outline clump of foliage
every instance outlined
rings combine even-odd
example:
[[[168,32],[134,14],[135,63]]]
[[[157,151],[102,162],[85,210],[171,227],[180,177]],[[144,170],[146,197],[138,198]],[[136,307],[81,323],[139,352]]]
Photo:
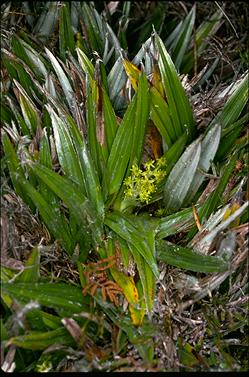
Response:
[[[2,84],[1,88],[2,156],[2,200],[10,200],[11,189],[46,228],[49,238],[42,237],[18,267],[12,263],[6,249],[1,271],[3,316],[1,322],[1,339],[5,355],[3,370],[47,371],[64,369],[68,358],[76,360],[71,369],[80,371],[103,370],[122,370],[122,365],[149,370],[180,369],[193,370],[201,360],[200,370],[214,370],[241,369],[223,349],[224,338],[213,336],[213,325],[218,326],[219,321],[207,313],[204,334],[209,334],[216,348],[207,356],[204,351],[207,335],[194,339],[182,339],[180,333],[174,346],[171,330],[167,330],[168,339],[176,351],[160,366],[160,333],[163,327],[155,307],[172,323],[175,309],[180,318],[188,307],[206,297],[209,292],[220,287],[226,292],[227,280],[239,281],[246,257],[244,236],[247,219],[248,195],[246,188],[247,149],[246,126],[248,115],[245,110],[248,99],[248,72],[242,72],[220,95],[224,103],[204,129],[199,127],[192,107],[195,100],[186,95],[186,76],[179,78],[179,73],[194,72],[197,58],[207,47],[206,41],[220,28],[223,11],[219,7],[208,21],[202,22],[194,32],[196,5],[192,6],[185,19],[173,27],[165,40],[160,36],[161,14],[152,13],[156,20],[154,30],[140,34],[140,51],[134,51],[132,62],[128,57],[126,33],[131,7],[129,2],[123,3],[118,32],[114,32],[107,20],[114,4],[108,3],[101,16],[93,3],[78,2],[44,3],[24,2],[20,6],[26,17],[16,18],[12,3],[2,4]],[[59,249],[58,272],[64,255],[74,273],[71,280],[42,271],[42,252],[52,243]],[[158,291],[163,286],[162,269],[169,267],[172,297],[178,292],[177,287],[184,292],[178,307],[169,305],[170,315],[165,312]],[[211,76],[218,61],[191,81],[196,91]],[[245,327],[242,304],[240,317],[236,312],[236,329]],[[9,32],[7,27],[15,22],[26,27]],[[239,300],[237,292],[230,289],[229,303]],[[228,319],[226,334],[235,330]],[[141,364],[136,364],[134,356],[138,352]],[[134,348],[129,355],[127,350],[130,345]],[[217,361],[219,351],[223,361]],[[241,236],[239,249],[237,235]]]

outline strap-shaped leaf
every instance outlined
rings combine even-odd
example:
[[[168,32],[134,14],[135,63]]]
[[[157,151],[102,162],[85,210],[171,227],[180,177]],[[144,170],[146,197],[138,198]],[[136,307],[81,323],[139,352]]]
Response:
[[[151,112],[150,116],[154,124],[157,128],[168,147],[168,149],[177,138],[175,133],[175,129],[172,122],[170,115],[169,107],[166,101],[162,97],[155,87],[151,87],[150,91],[151,93]]]
[[[33,32],[34,34],[38,34],[41,40],[44,36],[46,40],[46,37],[50,37],[55,27],[59,12],[59,4],[54,2],[47,2],[44,6],[44,10],[40,16],[34,28]]]
[[[194,251],[190,248],[175,245],[164,240],[161,240],[156,242],[157,254],[157,258],[162,261],[166,263],[179,268],[183,268],[187,270],[199,272],[211,273],[227,271],[229,267],[227,262],[223,258],[219,257],[211,256],[205,256]]]
[[[219,125],[215,125],[213,128],[212,127],[201,142],[201,151],[200,158],[197,169],[192,182],[187,193],[187,199],[188,197],[187,203],[191,203],[192,200],[197,191],[205,178],[205,173],[207,173],[210,167],[210,163],[212,162],[214,158],[219,145],[220,138],[221,132],[221,128]]]
[[[61,118],[59,118],[51,106],[47,105],[46,108],[51,118],[54,136],[58,158],[61,166],[63,170],[67,177],[82,187],[84,193],[85,188],[85,184],[83,174],[75,148],[73,142],[70,131],[66,125]]]
[[[106,131],[106,137],[108,149],[110,151],[118,128],[118,124],[116,118],[115,113],[108,95],[107,95],[106,91],[103,90],[103,106],[105,123]]]
[[[123,293],[125,296],[129,304],[129,308],[132,322],[136,327],[142,324],[144,314],[139,305],[139,298],[138,293],[133,277],[125,275],[123,272],[119,271],[116,267],[112,267],[110,270],[112,276],[118,285],[123,289]],[[108,256],[112,256],[115,255],[114,241],[111,237],[108,239],[108,243],[107,252]]]
[[[201,53],[205,48],[208,42],[208,37],[213,36],[221,26],[224,21],[222,20],[223,12],[220,8],[207,20],[202,22],[197,29],[195,35],[194,34],[196,49],[198,50],[196,51],[198,58]],[[192,46],[193,42],[191,45],[191,50],[184,55],[181,67],[181,72],[187,73],[193,68],[194,64],[194,58],[195,60],[194,51]]]
[[[73,314],[74,313],[78,313],[82,311],[89,311],[89,297],[83,297],[81,288],[76,287],[69,284],[61,283],[30,283],[18,282],[16,283],[2,283],[2,292],[22,301],[27,302],[31,300],[36,301],[41,305],[54,309],[60,313],[63,311]]]
[[[87,89],[86,112],[86,117],[88,128],[88,136],[87,134],[88,142],[88,146],[91,157],[92,160],[98,173],[99,177],[101,176],[101,167],[100,163],[99,152],[97,143],[96,126],[96,103],[94,99],[96,99],[97,95],[96,93],[97,89],[95,82],[92,80],[90,86],[89,84]]]
[[[136,110],[136,94],[132,100],[126,112],[122,122],[118,129],[114,140],[112,146],[108,160],[107,165],[107,176],[106,180],[109,185],[109,195],[116,193],[119,189],[123,181],[129,161],[130,157],[130,147],[132,140],[132,127],[133,127]]]
[[[166,93],[168,105],[169,105],[171,118],[175,128],[176,136],[179,137],[185,131],[187,131],[190,140],[192,139],[195,133],[195,128],[192,111],[189,101],[185,93],[176,71],[175,67],[170,56],[166,50],[164,45],[162,41],[158,35],[156,35],[156,43],[158,48],[159,54],[159,67],[161,74],[165,92]]]
[[[249,121],[249,113],[248,113],[243,116],[237,121],[230,126],[224,129],[221,135],[221,138],[218,150],[215,157],[215,161],[220,161],[225,158],[227,154],[231,153],[232,147],[234,146],[237,139],[242,132],[243,129],[245,129]]]
[[[25,189],[20,182],[20,178],[24,180],[26,180],[25,178],[24,171],[21,166],[17,157],[16,153],[12,144],[7,134],[3,134],[2,141],[7,164],[9,171],[12,183],[16,193],[23,199],[26,204],[28,204],[31,209],[34,210],[35,208],[27,193]]]
[[[134,245],[130,245],[129,247],[132,254],[136,263],[137,268],[141,282],[143,295],[142,296],[146,306],[147,312],[150,315],[152,311],[153,307],[154,300],[155,294],[155,277],[151,268],[151,264],[150,266],[141,255],[138,250]]]
[[[40,74],[45,78],[47,77],[48,73],[45,63],[45,59],[34,49],[32,48],[30,44],[27,43],[23,40],[19,38],[18,39],[19,41],[23,46],[29,59],[32,63],[35,68],[38,72]],[[25,36],[27,38],[28,38],[26,34]],[[33,67],[31,66],[30,66],[31,68]]]
[[[195,21],[196,7],[195,3],[194,5],[184,20],[181,25],[180,30],[177,31],[177,35],[173,43],[170,48],[172,60],[174,61],[175,67],[179,70],[181,66],[184,55],[188,47],[191,37]]]
[[[144,227],[140,224],[137,225],[135,220],[134,222],[134,216],[130,216],[119,213],[113,212],[114,213],[107,214],[105,218],[105,224],[108,226],[121,237],[127,241],[128,245],[132,245],[132,247],[135,247],[148,264],[153,272],[156,278],[158,278],[159,274],[157,265],[155,261],[154,230],[150,229],[147,221],[147,228],[145,228],[146,221],[143,223]],[[139,221],[138,217],[136,221]],[[132,249],[130,248],[130,249],[132,253]]]
[[[23,45],[23,43],[21,43],[21,39],[18,36],[14,35],[13,35],[11,39],[11,44],[12,50],[15,54],[18,57],[26,63],[32,70],[36,72],[36,68],[33,62],[29,57]]]
[[[72,29],[70,13],[69,12],[69,3],[63,3],[60,10],[59,29],[59,47],[61,56],[65,59],[66,55],[66,51],[69,50],[73,55],[75,49],[74,34]]]
[[[91,204],[95,209],[100,219],[102,219],[104,212],[104,206],[103,197],[100,184],[99,178],[95,169],[92,159],[91,159],[84,139],[80,133],[75,123],[72,118],[68,114],[67,119],[68,125],[70,128],[70,133],[78,155],[79,160],[81,164],[83,173],[87,196],[90,200]]]
[[[89,75],[93,80],[94,77],[94,67],[92,63],[88,58],[84,52],[79,48],[76,48],[76,50],[78,57],[79,62],[84,72]]]
[[[124,317],[118,310],[117,308],[108,306],[101,298],[101,297],[96,295],[95,299],[97,302],[103,309],[106,314],[112,321],[114,323],[126,333],[129,338],[129,341],[134,344],[142,358],[147,362],[149,357],[148,354],[148,347],[150,350],[152,345],[151,340],[155,334],[157,329],[155,325],[150,322],[145,323],[137,328],[133,326],[129,317],[127,316]]]
[[[183,204],[187,194],[189,188],[191,184],[197,168],[200,159],[201,147],[200,140],[198,139],[191,144],[186,150],[176,164],[172,170],[166,182],[164,189],[164,201],[166,210],[178,210]]]
[[[52,234],[62,245],[69,254],[72,254],[75,244],[75,240],[72,239],[67,223],[64,218],[59,209],[58,203],[52,196],[51,199],[48,203],[41,194],[33,187],[31,183],[21,176],[18,177],[18,178],[21,185],[26,194],[32,201],[35,206],[38,210],[40,214],[42,219]]]
[[[73,109],[75,100],[73,93],[73,90],[69,81],[61,66],[58,61],[52,53],[45,47],[45,50],[48,57],[55,71],[60,82],[67,101],[70,109]]]
[[[30,161],[29,163],[30,167],[33,173],[47,185],[55,194],[61,198],[68,207],[78,218],[80,223],[88,227],[92,230],[92,234],[94,239],[97,243],[101,243],[101,231],[102,227],[100,218],[97,215],[94,209],[89,201],[82,193],[82,191],[79,186],[78,186],[71,181],[66,178],[61,176],[53,171],[44,166],[43,166],[38,163],[34,163]]]
[[[10,344],[12,344],[18,347],[31,350],[43,350],[49,347],[50,345],[59,344],[70,346],[75,346],[75,341],[66,329],[61,327],[54,330],[45,332],[33,331],[26,335],[16,336],[9,339]]]
[[[38,247],[34,248],[33,248],[31,253],[29,257],[25,263],[24,270],[20,276],[18,276],[15,280],[15,284],[18,280],[18,282],[31,283],[36,283],[38,280],[40,276],[40,252]]]
[[[148,121],[150,100],[148,83],[146,77],[144,73],[142,73],[138,81],[137,99],[136,104],[135,114],[133,127],[133,131],[130,155],[130,163],[129,167],[131,167],[134,162],[140,163],[141,158],[144,146],[144,142],[147,125]]]
[[[201,222],[204,218],[208,219],[211,214],[217,209],[217,207],[221,201],[222,195],[224,192],[227,184],[234,170],[235,165],[237,160],[237,156],[235,155],[231,157],[231,158],[227,165],[225,166],[217,188],[213,191],[205,202],[203,206],[200,211],[199,217]]]
[[[249,76],[248,72],[246,72],[243,78],[235,83],[235,88],[231,96],[230,96],[223,109],[218,113],[209,126],[210,127],[217,123],[222,127],[222,129],[227,127],[237,121],[243,109],[248,101],[249,95],[249,88],[248,84]]]
[[[18,99],[20,104],[21,109],[25,122],[29,129],[31,135],[35,135],[37,127],[39,126],[40,122],[40,115],[35,105],[31,99],[27,94],[20,84],[19,84],[15,79],[13,80],[17,88],[16,93]]]
[[[77,238],[72,230],[73,226],[73,222],[71,218],[72,214],[70,218],[69,224],[67,219],[61,210],[61,204],[60,199],[43,181],[39,181],[39,187],[38,191],[39,191],[54,213],[54,216],[62,223],[62,228],[67,229],[65,233],[69,235],[68,237],[77,242]],[[45,127],[43,130],[43,135],[40,142],[40,151],[39,155],[41,164],[51,169],[52,169],[52,159],[51,155],[49,142],[46,129]],[[53,227],[48,229],[53,235]],[[70,232],[67,226],[70,225]],[[72,242],[72,247],[74,244]],[[70,250],[66,248],[69,252]],[[65,241],[64,243],[63,245],[65,245]]]
[[[141,158],[145,134],[149,112],[149,97],[147,80],[144,74],[142,74],[139,79],[138,88],[126,112],[122,122],[117,131],[110,153],[107,164],[107,173],[106,180],[109,184],[109,194],[113,194],[117,192],[121,186],[126,173],[127,168],[131,166],[135,161],[139,162]]]
[[[89,6],[86,2],[82,2],[81,4],[84,23],[86,24],[87,30],[87,37],[91,52],[92,51],[96,51],[100,54],[102,55],[104,47],[103,44],[104,38],[105,38],[103,29],[100,27],[97,21],[95,12],[94,11],[94,7],[91,3]]]
[[[21,86],[25,89],[26,93],[31,97],[33,96],[32,90],[37,89],[34,86],[32,81],[29,75],[23,66],[26,63],[24,63],[17,59],[15,55],[4,49],[2,49],[2,51],[3,63],[7,70],[11,78],[14,78],[19,81]]]
[[[126,83],[127,79],[127,75],[126,75],[124,67],[122,63],[122,57],[119,57],[116,61],[109,74],[108,75],[108,84],[111,102],[113,103],[114,109],[120,109],[127,101],[120,94],[121,91],[124,87]]]
[[[158,227],[156,234],[157,239],[161,239],[179,232],[188,230],[194,223],[193,209],[192,208],[188,208],[173,214],[166,217],[161,218]]]

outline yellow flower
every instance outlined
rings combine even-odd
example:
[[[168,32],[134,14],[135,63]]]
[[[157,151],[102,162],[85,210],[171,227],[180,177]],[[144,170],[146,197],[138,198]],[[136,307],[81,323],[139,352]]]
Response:
[[[152,194],[157,190],[157,186],[160,182],[165,176],[165,171],[162,170],[166,164],[165,158],[162,157],[156,161],[154,160],[148,160],[144,165],[144,170],[140,169],[137,164],[132,165],[131,170],[131,176],[127,177],[124,183],[126,187],[125,193],[125,197],[132,197],[136,200],[138,200],[143,203],[144,201],[147,205],[151,199]]]

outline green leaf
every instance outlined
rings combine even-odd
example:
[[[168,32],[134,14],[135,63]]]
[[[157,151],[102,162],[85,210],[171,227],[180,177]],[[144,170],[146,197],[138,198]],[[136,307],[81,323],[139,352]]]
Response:
[[[23,335],[14,337],[9,339],[9,343],[21,348],[33,350],[43,350],[47,348],[51,345],[60,344],[70,346],[74,346],[75,342],[67,330],[63,327],[58,329],[46,332],[32,331],[27,335]]]
[[[105,178],[109,185],[109,195],[113,194],[117,192],[121,186],[127,170],[135,162],[140,162],[141,157],[144,145],[144,141],[149,112],[149,103],[148,86],[146,78],[144,74],[142,74],[139,79],[138,88],[126,112],[122,122],[118,129],[114,140],[112,146],[107,164],[107,175]]]
[[[4,49],[3,50],[3,63],[11,77],[12,78],[16,79],[24,89],[29,96],[33,96],[32,90],[36,91],[32,81],[29,75],[24,67],[24,63],[18,60],[15,55]]]
[[[156,201],[162,198],[162,194],[168,174],[169,174],[180,157],[183,151],[187,141],[187,134],[185,133],[180,137],[179,137],[177,141],[164,153],[163,157],[166,161],[166,165],[164,169],[165,175],[165,177],[159,182],[157,192],[153,194],[152,195],[151,203],[152,202]]]
[[[35,67],[33,63],[29,57],[23,45],[23,43],[21,43],[21,39],[18,36],[14,35],[13,35],[11,39],[11,44],[12,50],[15,54],[18,57],[22,60],[33,70],[35,70]]]
[[[164,196],[165,210],[178,210],[183,204],[190,186],[194,177],[199,162],[201,151],[201,144],[199,138],[187,148],[172,170],[166,182],[164,189]]]
[[[46,2],[44,5],[44,10],[40,16],[35,26],[34,25],[33,34],[35,35],[39,35],[39,38],[45,40],[45,42],[48,37],[51,37],[54,31],[59,12],[59,4],[54,2],[49,1],[51,2]]]
[[[170,115],[169,107],[167,103],[163,98],[155,87],[150,87],[151,99],[151,112],[150,117],[154,124],[157,128],[166,144],[167,144],[168,149],[177,139],[174,126],[172,121]]]
[[[144,315],[144,310],[140,307],[139,302],[139,297],[135,282],[132,276],[129,276],[114,266],[110,268],[110,270],[112,276],[116,282],[122,289],[125,297],[129,304],[129,309],[132,322],[135,326],[141,325]],[[115,256],[115,251],[118,246],[118,250],[121,250],[121,243],[117,244],[117,239],[115,236],[114,240],[110,235],[107,242],[106,252],[108,257]],[[127,245],[126,248],[127,250]]]
[[[100,184],[99,178],[94,166],[92,159],[91,159],[84,139],[80,133],[78,128],[73,120],[70,116],[67,116],[67,121],[69,126],[70,126],[69,130],[78,155],[78,158],[81,164],[84,177],[84,179],[87,196],[92,206],[93,206],[97,213],[100,221],[102,221],[104,214],[104,206],[103,197]]]
[[[174,63],[176,68],[179,70],[181,66],[184,55],[188,47],[191,37],[195,21],[196,10],[196,6],[194,3],[194,5],[182,23],[180,28],[177,32],[176,38],[174,38],[174,42],[171,44],[170,49],[170,54]]]
[[[0,320],[0,338],[2,342],[5,341],[7,341],[9,337],[7,328],[6,327],[5,322],[4,324],[2,317]]]
[[[17,107],[16,105],[10,97],[6,96],[5,98],[7,103],[8,103],[9,107],[11,110],[12,114],[12,118],[15,117],[16,123],[17,123],[19,127],[18,127],[22,135],[26,135],[30,136],[30,131],[23,118],[17,109]],[[11,119],[9,122],[5,122],[9,124],[13,123],[12,122]],[[2,117],[4,116],[2,112]]]
[[[19,38],[20,45],[21,44],[22,44],[27,55],[32,65],[27,63],[30,67],[32,70],[32,66],[35,73],[36,72],[37,72],[45,78],[48,76],[48,72],[45,63],[45,59],[42,58],[41,54],[40,54],[33,48],[32,48],[30,44],[26,42]],[[34,69],[35,67],[35,71]]]
[[[144,146],[145,135],[148,121],[150,100],[148,83],[146,77],[144,73],[142,73],[138,80],[138,84],[136,105],[134,121],[133,126],[132,124],[133,129],[132,142],[130,146],[131,149],[130,154],[130,163],[128,169],[132,166],[135,162],[139,164],[141,159]]]
[[[40,153],[39,155],[41,164],[42,164],[48,167],[48,168],[52,168],[52,159],[50,149],[49,141],[48,137],[47,130],[46,128],[43,128],[43,134],[40,141],[39,149]]]
[[[11,296],[18,300],[27,302],[31,300],[36,301],[41,305],[46,307],[55,309],[62,317],[66,313],[71,315],[75,313],[79,313],[82,311],[89,311],[89,298],[83,296],[81,288],[67,284],[61,283],[31,283],[18,282],[14,283],[2,283],[2,292]]]
[[[143,299],[144,299],[148,315],[152,313],[155,295],[155,278],[152,271],[151,266],[145,260],[141,255],[138,250],[134,245],[129,245],[129,248],[134,258],[142,285]]]
[[[200,211],[199,218],[201,222],[204,218],[208,219],[211,214],[216,210],[218,206],[221,202],[222,195],[224,192],[227,184],[234,170],[235,165],[237,160],[237,156],[235,155],[233,156],[232,156],[229,162],[225,167],[217,188],[213,191],[205,202]]]
[[[57,195],[61,198],[68,207],[78,218],[80,223],[81,223],[85,226],[90,228],[95,239],[97,243],[101,241],[101,223],[92,206],[88,199],[82,194],[81,188],[77,186],[74,182],[70,181],[44,166],[43,166],[38,163],[34,163],[29,160],[30,167],[33,173],[40,179]]]
[[[248,83],[249,75],[247,72],[243,78],[235,83],[235,87],[231,96],[230,96],[223,109],[218,113],[209,126],[210,128],[215,124],[220,124],[223,129],[229,126],[237,121],[248,100],[249,94],[249,88]]]
[[[104,90],[103,93],[103,106],[104,116],[106,131],[106,137],[108,149],[110,151],[117,131],[118,129],[118,124],[116,118],[115,113],[110,100],[106,92]]]
[[[16,95],[20,103],[21,110],[26,124],[28,127],[31,135],[35,135],[36,133],[37,127],[39,126],[40,122],[40,118],[39,113],[33,102],[19,83],[14,79],[15,80],[13,80],[18,90],[16,91]]]
[[[159,274],[157,265],[155,261],[154,230],[150,228],[149,222],[136,216],[131,216],[125,215],[117,212],[113,212],[106,215],[105,220],[105,224],[108,226],[122,238],[126,240],[130,246],[131,253],[134,246],[135,247],[148,264],[153,272],[156,278],[158,278]]]
[[[118,129],[114,140],[112,146],[108,160],[107,165],[107,176],[106,180],[109,185],[109,195],[117,193],[121,186],[126,172],[130,157],[130,146],[132,142],[132,137],[133,125],[135,117],[136,111],[136,94],[128,107],[122,122]]]
[[[32,210],[34,210],[34,206],[32,202],[26,192],[25,187],[24,189],[21,183],[20,185],[20,178],[24,180],[25,180],[25,177],[24,172],[20,164],[13,146],[7,134],[4,134],[2,138],[3,147],[6,159],[7,164],[9,171],[12,183],[14,187],[16,193],[23,199],[25,203],[27,203]]]
[[[48,57],[54,69],[61,84],[65,97],[70,109],[74,109],[74,105],[75,99],[73,93],[74,93],[69,80],[65,74],[58,61],[52,53],[45,47],[45,50]]]
[[[108,151],[106,137],[106,127],[107,125],[104,118],[103,107],[103,91],[104,91],[101,79],[99,68],[99,64],[97,61],[95,74],[96,78],[96,81],[90,79],[90,84],[88,88],[87,95],[87,114],[89,149],[93,160],[98,171],[99,178],[101,179],[104,171],[106,170],[106,162],[109,154]]]
[[[59,317],[43,311],[39,311],[41,312],[41,317],[43,322],[47,327],[55,330],[56,329],[59,327],[60,327],[61,321]]]
[[[162,41],[158,35],[156,35],[156,43],[158,48],[159,54],[159,62],[158,62],[160,70],[164,88],[166,95],[172,122],[174,125],[177,138],[186,131],[188,135],[189,141],[191,141],[196,131],[193,118],[192,110],[188,99],[185,93],[176,71],[175,67],[170,56],[166,50],[164,45]]]
[[[15,284],[18,280],[18,282],[29,283],[36,283],[38,280],[40,276],[40,252],[38,247],[34,248],[33,248],[29,257],[25,263],[24,270],[20,276],[18,276],[15,280]]]
[[[127,100],[125,100],[124,96],[120,95],[121,91],[124,87],[126,83],[127,79],[127,76],[122,62],[124,58],[120,57],[116,60],[116,61],[109,74],[108,75],[108,84],[110,96],[110,99],[112,103],[115,110],[119,110],[126,106]]]
[[[60,13],[59,28],[59,47],[60,53],[63,59],[65,59],[66,55],[66,51],[68,50],[73,54],[74,54],[75,46],[74,37],[72,28],[70,15],[69,10],[69,3],[63,3],[61,7]]]
[[[127,334],[129,340],[137,349],[142,358],[146,361],[148,361],[148,359],[151,355],[151,350],[153,347],[153,343],[152,341],[153,337],[156,333],[156,329],[155,325],[151,322],[144,322],[143,325],[138,328],[134,327],[131,322],[130,318],[122,314],[115,308],[112,305],[111,309],[106,302],[101,299],[101,297],[96,295],[95,299],[97,302],[103,309],[106,314],[111,320],[114,323]]]
[[[172,146],[165,152],[163,156],[166,160],[166,165],[167,163],[165,170],[166,175],[168,175],[176,163],[179,159],[183,151],[187,141],[187,134],[185,133],[183,134],[182,134]]]
[[[157,258],[165,263],[169,264],[176,267],[181,268],[192,271],[208,273],[222,272],[227,271],[229,267],[227,262],[223,258],[219,257],[209,256],[205,256],[194,251],[190,248],[175,245],[164,240],[156,241]]]
[[[241,133],[243,129],[245,129],[247,124],[249,120],[249,114],[247,113],[236,122],[234,123],[230,126],[224,129],[221,135],[221,139],[219,147],[215,157],[215,161],[220,161],[224,159],[229,153],[230,152],[231,153],[232,148],[235,144],[237,139]]]
[[[94,79],[94,67],[92,63],[88,58],[86,54],[79,48],[76,48],[76,50],[78,57],[79,62],[84,72],[89,75],[91,79]]]
[[[157,239],[161,239],[180,232],[188,230],[191,226],[195,224],[194,219],[193,213],[193,209],[192,208],[188,208],[173,214],[166,217],[161,218],[158,227],[156,234]],[[199,208],[198,211],[199,213]]]
[[[104,35],[100,36],[103,32],[103,28],[101,28],[97,21],[97,17],[96,16],[97,12],[94,12],[95,10],[92,4],[88,5],[85,1],[81,3],[83,19],[82,20],[86,25],[87,30],[87,34],[86,36],[88,40],[89,46],[91,51],[97,51],[101,56],[104,50],[103,41],[105,37]]]
[[[39,181],[39,190],[38,190],[48,204],[51,210],[51,214],[54,218],[56,217],[58,223],[61,223],[61,229],[59,234],[58,232],[56,238],[61,237],[61,230],[64,229],[63,238],[64,239],[63,244],[67,251],[71,254],[72,249],[76,243],[77,239],[75,235],[72,231],[72,225],[71,218],[69,224],[66,217],[61,210],[61,204],[60,199],[43,181]],[[46,130],[44,127],[43,131],[43,135],[40,142],[40,148],[39,160],[41,164],[51,169],[52,169],[52,158],[51,156],[49,142]],[[54,227],[51,222],[52,227],[49,228],[50,232],[55,235],[54,231]],[[68,242],[70,238],[75,242]],[[70,224],[70,229],[68,228]]]
[[[197,50],[196,53],[198,58],[201,54],[203,50],[204,51],[208,43],[208,38],[215,34],[221,26],[223,22],[222,18],[223,14],[222,10],[218,9],[211,18],[202,22],[197,29],[195,35],[193,36],[195,45]],[[187,73],[193,68],[195,59],[195,53],[192,42],[191,50],[184,55],[181,67],[181,72]]]
[[[75,242],[71,237],[69,229],[67,224],[65,220],[60,212],[59,205],[58,201],[51,196],[49,203],[45,199],[32,185],[31,183],[21,176],[18,177],[19,181],[22,187],[25,192],[30,198],[39,212],[44,222],[50,231],[53,235],[62,245],[69,254],[73,253]],[[47,170],[50,171],[50,169]]]
[[[66,176],[77,184],[84,189],[85,188],[85,184],[83,175],[79,161],[68,126],[64,123],[62,119],[57,116],[57,115],[49,105],[46,105],[46,108],[51,118],[54,136],[58,158],[61,166]],[[86,193],[83,191],[84,195]]]
[[[211,128],[201,142],[201,152],[199,161],[198,166],[190,186],[187,193],[187,203],[191,203],[195,195],[205,178],[205,173],[208,173],[209,167],[210,169],[210,164],[214,159],[219,144],[221,132],[221,127],[218,125],[216,125],[212,128]]]

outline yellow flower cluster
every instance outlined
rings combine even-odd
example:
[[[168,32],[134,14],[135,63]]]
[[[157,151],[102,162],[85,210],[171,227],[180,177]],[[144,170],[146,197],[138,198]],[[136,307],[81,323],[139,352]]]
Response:
[[[157,161],[153,160],[148,160],[144,165],[144,170],[140,169],[137,164],[134,164],[131,169],[131,175],[126,179],[124,183],[126,187],[125,192],[125,198],[131,197],[142,202],[148,204],[150,200],[153,193],[156,192],[158,183],[165,177],[165,173],[162,169],[166,164],[165,158],[161,157]]]

